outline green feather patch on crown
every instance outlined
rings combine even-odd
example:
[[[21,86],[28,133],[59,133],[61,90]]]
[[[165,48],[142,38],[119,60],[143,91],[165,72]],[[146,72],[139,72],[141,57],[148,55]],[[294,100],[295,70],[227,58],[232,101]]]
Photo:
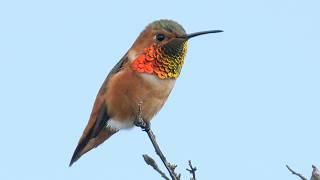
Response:
[[[169,32],[175,32],[182,35],[186,34],[185,30],[184,29],[181,25],[174,21],[170,20],[157,20],[159,21],[154,21],[151,25],[153,29],[164,29]]]

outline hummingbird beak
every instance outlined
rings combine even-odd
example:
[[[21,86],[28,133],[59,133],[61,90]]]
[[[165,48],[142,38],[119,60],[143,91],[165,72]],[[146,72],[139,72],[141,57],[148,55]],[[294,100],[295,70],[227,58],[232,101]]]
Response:
[[[184,36],[178,37],[180,38],[184,38],[188,40],[188,39],[201,35],[212,33],[219,33],[224,31],[220,30],[209,30],[207,31],[203,31],[194,33],[188,34]]]

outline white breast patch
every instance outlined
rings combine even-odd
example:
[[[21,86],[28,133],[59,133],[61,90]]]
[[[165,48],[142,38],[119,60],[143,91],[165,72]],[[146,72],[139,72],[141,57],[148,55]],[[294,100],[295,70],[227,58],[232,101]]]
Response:
[[[175,80],[173,79],[160,79],[156,76],[151,74],[144,73],[140,73],[140,74],[143,78],[144,79],[155,87],[157,88],[161,88],[165,87],[171,90],[174,86],[175,84]]]
[[[121,129],[125,129],[132,128],[134,125],[132,121],[117,121],[119,120],[110,119],[109,121],[108,119],[107,126],[108,127],[112,129],[117,131]]]

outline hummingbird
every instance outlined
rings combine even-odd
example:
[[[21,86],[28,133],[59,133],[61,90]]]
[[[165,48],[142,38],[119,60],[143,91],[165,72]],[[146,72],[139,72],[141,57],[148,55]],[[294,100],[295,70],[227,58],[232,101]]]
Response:
[[[113,68],[107,76],[100,89],[96,97],[90,117],[71,159],[69,167],[83,155],[92,149],[98,146],[113,135],[123,129],[128,129],[134,127],[136,120],[140,115],[144,122],[149,123],[156,113],[162,108],[175,84],[176,80],[179,76],[183,65],[187,50],[187,43],[189,39],[203,34],[224,32],[221,30],[210,30],[187,34],[183,27],[175,21],[162,19],[155,21],[150,24],[142,31],[129,50]]]

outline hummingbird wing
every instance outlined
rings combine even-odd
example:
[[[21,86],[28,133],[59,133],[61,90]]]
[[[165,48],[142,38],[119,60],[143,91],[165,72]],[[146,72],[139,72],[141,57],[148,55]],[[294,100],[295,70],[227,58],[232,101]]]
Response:
[[[122,59],[115,65],[108,75],[98,93],[86,128],[85,128],[76,148],[71,159],[69,166],[70,166],[76,161],[84,154],[102,143],[116,132],[118,132],[107,127],[107,122],[108,122],[110,118],[107,106],[105,102],[105,98],[106,86],[109,79],[115,74],[120,71],[123,67],[128,61],[127,55],[126,53]]]

